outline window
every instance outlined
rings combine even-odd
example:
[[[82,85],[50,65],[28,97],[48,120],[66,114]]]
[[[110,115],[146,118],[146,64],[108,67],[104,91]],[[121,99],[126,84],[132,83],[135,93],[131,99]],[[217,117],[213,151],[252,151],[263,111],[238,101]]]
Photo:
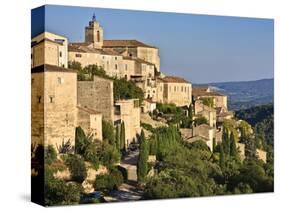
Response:
[[[33,56],[31,53],[31,58],[32,60]]]
[[[59,55],[61,58],[62,56],[62,52],[60,50]]]
[[[117,57],[115,57],[115,60],[117,60]]]
[[[181,92],[183,92],[183,86],[181,86]]]
[[[176,92],[177,87],[175,85],[174,88],[174,92]]]
[[[115,70],[119,69],[118,68],[118,65],[116,63],[115,65]]]
[[[54,97],[53,96],[49,96],[50,103],[53,103],[54,101]]]
[[[34,78],[32,78],[31,82],[33,85],[34,81]]]
[[[38,96],[38,103],[41,103],[41,96]]]
[[[82,55],[80,54],[75,54],[75,57],[82,57]]]
[[[100,31],[97,31],[97,42],[100,42]]]
[[[58,84],[63,84],[64,80],[63,78],[59,77],[56,79],[58,80]]]

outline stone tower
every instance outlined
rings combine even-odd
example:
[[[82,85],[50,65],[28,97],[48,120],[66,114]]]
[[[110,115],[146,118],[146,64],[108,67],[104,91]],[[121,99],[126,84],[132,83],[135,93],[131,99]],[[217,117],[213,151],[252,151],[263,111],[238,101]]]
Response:
[[[103,29],[100,25],[99,22],[97,22],[95,14],[94,14],[91,21],[89,22],[89,26],[86,26],[85,29],[85,42],[89,42],[94,43],[94,47],[99,49],[102,48],[103,44]]]
[[[75,146],[75,131],[77,120],[77,75],[76,71],[52,65],[46,64],[32,68],[31,104],[32,114],[31,120],[32,126],[32,142],[34,145],[39,144],[44,144],[45,146],[52,145],[58,152],[60,146],[70,140],[71,146]]]

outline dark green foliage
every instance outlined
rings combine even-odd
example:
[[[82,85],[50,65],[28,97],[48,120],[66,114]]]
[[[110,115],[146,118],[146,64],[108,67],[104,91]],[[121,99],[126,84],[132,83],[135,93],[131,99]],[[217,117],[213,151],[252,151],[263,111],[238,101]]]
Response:
[[[57,154],[55,150],[52,145],[48,145],[46,149],[45,150],[45,159],[44,159],[46,164],[50,164],[54,162],[57,158]]]
[[[111,169],[109,173],[107,174],[97,175],[95,181],[93,185],[95,189],[95,190],[107,192],[114,189],[118,189],[118,188],[123,182],[123,177],[121,172],[117,169]]]
[[[255,131],[257,135],[261,135],[264,136],[264,140],[267,145],[269,145],[273,146],[274,125],[273,104],[267,104],[269,105],[264,105],[258,106],[243,110],[236,111],[235,116],[241,119],[245,120],[255,127]]]
[[[245,161],[244,163],[239,170],[239,172],[231,178],[231,183],[229,183],[229,189],[234,189],[240,186],[238,185],[242,183],[245,185],[249,185],[253,192],[272,192],[273,190],[273,178],[270,176],[266,175],[266,173],[262,165],[258,162],[253,160],[248,160],[250,161]]]
[[[98,154],[100,162],[104,165],[108,167],[114,166],[114,165],[120,161],[120,154],[118,150],[117,149],[115,144],[113,145],[110,144],[105,141],[103,141],[100,151]]]
[[[62,205],[77,204],[79,203],[80,195],[82,188],[80,184],[73,182],[66,183],[64,180],[62,180],[54,178],[54,173],[58,170],[55,165],[53,161],[52,163],[48,164],[45,165],[44,184],[44,188],[45,196],[44,200],[46,205]]]
[[[219,167],[209,161],[212,155],[206,145],[200,142],[196,144],[183,146],[180,141],[181,140],[176,139],[175,143],[168,149],[160,162],[158,169],[158,174],[149,178],[145,187],[145,197],[150,199],[167,198],[187,197],[213,195],[220,188],[215,183],[214,179],[221,175]]]
[[[190,120],[193,120],[194,110],[193,111],[193,106],[191,103],[188,109],[188,116]]]
[[[115,142],[117,150],[120,152],[121,146],[121,130],[119,125],[117,125],[115,131]]]
[[[75,61],[72,61],[68,62],[68,68],[71,69],[79,71],[78,72],[82,70],[82,66],[81,63]]]
[[[135,99],[133,98],[139,99],[140,103],[141,103],[144,97],[144,96],[143,92],[141,88],[137,87],[135,83],[131,81],[127,81],[126,79],[114,79],[114,98],[115,100],[124,99]]]
[[[223,150],[226,155],[229,155],[230,153],[230,140],[228,130],[225,128],[223,128],[222,140],[222,144]]]
[[[126,151],[126,147],[125,134],[125,126],[123,121],[121,124],[121,126],[120,139],[120,143],[121,145],[120,146],[122,151],[125,152]]]
[[[75,181],[81,183],[85,180],[87,174],[85,165],[84,161],[79,155],[71,154],[66,158],[65,164],[69,167],[71,174],[71,179]]]
[[[80,126],[76,128],[75,135],[75,153],[77,154],[84,155],[84,153],[86,149],[86,148],[89,144],[89,141],[84,132],[82,128]]]
[[[203,116],[195,118],[194,122],[195,126],[198,126],[204,124],[208,124],[208,120],[204,117]]]
[[[141,123],[141,127],[142,127],[147,130],[151,132],[154,132],[154,127],[153,129],[152,125],[145,123]]]
[[[115,136],[114,127],[112,123],[105,120],[102,120],[102,135],[104,140],[108,140],[108,142],[112,145],[116,144],[115,143]]]
[[[223,169],[225,168],[225,155],[224,150],[222,145],[219,146],[220,148],[219,147],[220,151],[220,157],[219,164],[222,170]]]
[[[82,190],[81,185],[80,185],[76,183],[66,183],[65,181],[56,179],[52,179],[48,178],[47,180],[46,178],[45,189],[45,204],[50,206],[59,205],[63,205],[78,204],[80,199],[80,193]]]
[[[143,182],[145,177],[146,177],[148,170],[148,165],[147,163],[149,151],[149,147],[145,138],[145,136],[143,131],[142,129],[141,134],[139,140],[140,140],[140,144],[139,155],[137,165],[137,170],[138,182]]]
[[[173,114],[181,112],[181,109],[176,107],[176,105],[174,104],[169,104],[157,103],[156,105],[156,109],[157,108],[159,112],[161,112],[165,114]]]
[[[83,154],[85,160],[89,162],[93,165],[95,169],[98,169],[98,167],[100,163],[98,155],[98,149],[96,144],[94,143],[89,143],[87,146],[87,147],[84,152],[84,156]]]
[[[214,105],[214,99],[212,97],[208,98],[210,97],[207,97],[199,99],[202,100],[202,103],[207,106],[210,107],[212,107],[213,109]]]
[[[237,150],[236,143],[234,136],[234,135],[231,131],[230,138],[230,156],[232,156],[232,157],[237,159],[238,158],[238,154]]]
[[[62,141],[62,144],[58,146],[57,145],[57,149],[60,154],[64,154],[73,153],[74,151],[74,146],[71,145],[70,139],[66,142]]]

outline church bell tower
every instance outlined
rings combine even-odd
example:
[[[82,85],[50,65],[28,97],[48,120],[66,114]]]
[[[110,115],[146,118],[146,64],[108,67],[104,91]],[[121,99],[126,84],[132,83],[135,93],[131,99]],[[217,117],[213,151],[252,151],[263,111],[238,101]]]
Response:
[[[93,43],[95,48],[101,49],[103,45],[103,29],[100,25],[99,22],[97,22],[95,14],[93,14],[92,19],[89,23],[89,25],[85,27],[85,42],[89,42]]]

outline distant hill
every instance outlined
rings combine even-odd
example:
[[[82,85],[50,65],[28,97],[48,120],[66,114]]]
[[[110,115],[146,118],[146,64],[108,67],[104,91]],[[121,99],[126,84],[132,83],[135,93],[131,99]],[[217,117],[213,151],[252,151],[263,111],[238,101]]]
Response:
[[[229,96],[229,100],[228,101],[229,109],[234,110],[244,109],[259,105],[267,104],[269,103],[273,103],[273,99],[274,81],[273,79],[261,79],[263,80],[250,81],[230,82],[210,83],[207,85],[212,86],[213,90],[217,90]]]

